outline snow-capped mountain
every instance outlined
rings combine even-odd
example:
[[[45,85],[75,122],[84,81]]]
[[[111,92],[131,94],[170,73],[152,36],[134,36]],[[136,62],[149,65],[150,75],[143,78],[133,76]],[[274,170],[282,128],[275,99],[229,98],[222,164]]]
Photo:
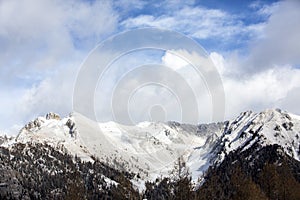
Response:
[[[223,187],[234,187],[236,179],[233,174],[240,173],[239,168],[245,171],[242,179],[251,176],[248,182],[237,184],[250,184],[250,188],[260,187],[263,193],[267,190],[261,182],[263,176],[269,173],[265,166],[276,164],[280,177],[284,166],[289,166],[289,172],[285,172],[290,184],[298,188],[300,161],[300,117],[277,109],[270,109],[259,113],[249,111],[241,113],[236,119],[217,123],[194,125],[171,122],[143,122],[133,126],[122,125],[114,122],[98,123],[78,113],[73,113],[64,118],[54,113],[49,113],[44,117],[39,117],[25,125],[15,138],[4,138],[0,147],[0,171],[11,175],[0,178],[0,182],[4,184],[4,189],[0,187],[0,194],[17,194],[16,198],[38,194],[41,198],[48,196],[37,185],[29,186],[17,184],[17,182],[29,183],[49,180],[52,185],[48,192],[63,197],[68,196],[70,187],[85,187],[86,197],[93,199],[97,195],[110,197],[118,195],[118,191],[123,189],[121,197],[133,195],[137,197],[142,194],[148,198],[165,198],[165,194],[160,191],[171,187],[170,195],[175,195],[178,177],[188,173],[196,187],[202,185],[193,196],[198,193],[211,199],[211,188],[215,188],[215,181],[222,183],[221,191],[225,192]],[[63,181],[71,182],[67,188],[54,189],[62,183],[54,181],[61,176]],[[28,167],[36,169],[33,172],[37,177],[25,174]],[[72,184],[74,172],[79,182],[75,186]],[[235,192],[221,195],[231,199]],[[218,197],[219,192],[216,188],[214,195]],[[15,181],[11,181],[10,176],[13,176]],[[188,179],[181,179],[187,181],[185,184],[189,184]],[[150,182],[156,182],[152,187]],[[259,199],[264,196],[261,192]],[[6,193],[11,190],[16,192]],[[28,195],[21,192],[27,191]],[[24,174],[20,177],[16,174]],[[70,174],[66,178],[64,174]],[[234,186],[230,186],[232,180]],[[292,172],[296,175],[287,174]],[[271,193],[266,196],[271,197]],[[49,178],[40,178],[45,176]],[[287,194],[283,192],[279,194]]]
[[[54,113],[49,113],[44,117],[39,117],[32,121],[26,124],[20,131],[15,140],[8,143],[5,145],[11,145],[15,143],[26,143],[30,142],[37,143],[46,143],[54,147],[61,147],[65,148],[70,154],[79,156],[82,159],[87,161],[92,160],[89,153],[86,148],[77,137],[79,137],[76,129],[75,124],[71,115],[67,117],[61,119],[59,115]]]
[[[195,180],[208,168],[211,159],[207,153],[212,149],[213,145],[222,134],[224,125],[223,123],[196,126],[196,125],[181,124],[174,122],[163,123],[161,122],[144,122],[134,126],[125,126],[114,122],[98,123],[87,118],[78,113],[74,113],[66,118],[61,118],[56,114],[50,113],[43,117],[39,117],[25,125],[13,142],[4,145],[7,146],[17,143],[25,143],[29,142],[38,143],[46,143],[56,147],[63,146],[72,154],[77,156],[83,160],[90,160],[95,157],[111,166],[124,170],[139,173],[142,178],[146,180],[153,180],[160,176],[170,176],[179,157],[181,157],[187,162],[187,166],[192,169]]]
[[[277,109],[255,113],[250,111],[241,113],[236,119],[226,122],[198,125],[181,124],[176,122],[146,122],[140,123],[135,126],[125,126],[114,122],[100,123],[93,121],[78,113],[74,113],[66,118],[60,118],[57,114],[49,113],[44,117],[40,117],[28,123],[20,132],[14,142],[25,143],[29,141],[35,142],[46,143],[55,146],[64,146],[70,153],[79,157],[84,160],[91,160],[96,157],[110,166],[127,171],[139,173],[143,180],[155,180],[155,178],[162,176],[170,176],[180,156],[182,158],[191,174],[194,181],[197,181],[200,177],[211,165],[222,162],[226,155],[235,150],[245,150],[257,143],[262,147],[268,145],[277,144],[283,147],[285,153],[299,161],[300,129],[300,117]]]
[[[274,110],[270,109],[259,113],[254,113],[250,111],[241,113],[235,120],[229,122],[225,127],[223,135],[220,140],[218,148],[220,156],[220,161],[230,152],[234,151],[238,149],[242,151],[247,149],[256,144],[260,147],[277,144],[283,148],[285,153],[290,156],[299,161],[300,151],[300,117],[280,110],[279,108]]]

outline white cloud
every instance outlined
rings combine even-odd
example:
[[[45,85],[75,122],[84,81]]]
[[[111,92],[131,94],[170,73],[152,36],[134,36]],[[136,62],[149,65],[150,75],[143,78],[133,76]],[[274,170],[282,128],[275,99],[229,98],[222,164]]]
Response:
[[[215,52],[210,55],[221,74],[226,96],[226,118],[230,119],[234,117],[242,111],[249,110],[260,111],[269,108],[280,108],[285,109],[296,114],[300,114],[300,110],[298,106],[299,97],[300,73],[300,69],[297,69],[290,66],[278,66],[250,75],[244,76],[241,78],[233,77],[229,74],[227,74],[226,68],[230,67],[229,64],[223,56]]]
[[[26,87],[9,89],[4,86],[1,87],[0,104],[1,109],[1,113],[0,120],[2,121],[0,129],[3,130],[10,134],[16,134],[16,127],[20,127],[20,125],[23,125],[34,118],[45,114],[51,111],[64,115],[66,115],[71,112],[72,108],[72,103],[73,85],[76,77],[77,71],[71,65],[66,67],[63,69],[57,70],[53,75],[48,77],[44,79],[39,83],[35,84],[31,87]],[[18,126],[14,125],[18,124]]]
[[[104,35],[109,33],[114,30],[117,24],[117,17],[108,3],[97,1],[94,3],[71,1],[52,1],[48,0],[44,1],[33,0],[25,1],[0,1],[0,41],[1,45],[0,50],[0,66],[6,68],[10,72],[15,74],[17,70],[21,74],[32,73],[36,70],[55,67],[57,65],[69,60],[70,56],[75,58],[78,50],[78,45],[85,47],[92,48]]]
[[[188,65],[189,65],[189,63],[185,61],[185,60],[178,56],[174,55],[175,54],[169,51],[166,51],[166,52],[162,58],[162,63],[167,66],[173,69],[174,70],[179,70],[184,67]]]
[[[227,118],[229,119],[235,116],[240,112],[244,110],[251,110],[258,111],[269,108],[276,107],[285,109],[296,114],[300,114],[300,110],[298,104],[300,95],[299,91],[300,79],[300,69],[294,67],[300,64],[300,56],[299,52],[300,46],[299,38],[300,32],[299,24],[300,14],[299,15],[300,3],[297,1],[286,1],[274,4],[268,7],[258,4],[255,8],[263,15],[270,15],[270,17],[263,25],[261,30],[262,32],[261,36],[252,40],[246,55],[244,55],[239,52],[229,52],[225,57],[218,53],[214,52],[210,55],[222,76],[226,97],[226,108]]]
[[[59,113],[63,113],[65,114],[71,111],[72,102],[73,84],[75,80],[77,71],[71,67],[67,67],[63,70],[59,70],[52,76],[43,80],[42,82],[35,86],[29,89],[26,89],[24,93],[19,100],[20,106],[16,107],[16,113],[23,114],[28,114],[37,116],[51,111]]]
[[[299,10],[300,8],[300,2],[291,0],[292,1],[284,1],[279,3],[267,22],[265,27],[263,31],[264,37],[261,38],[252,42],[250,48],[250,56],[246,60],[244,64],[249,72],[256,73],[254,72],[274,67],[274,65],[283,65],[287,64],[292,65],[300,65],[300,42],[299,38],[300,32],[300,28],[299,24],[300,14]]]
[[[265,4],[265,2],[261,1],[256,1],[252,2],[249,6],[251,8],[256,11],[259,15],[268,17],[269,16],[271,15],[277,10],[280,3],[279,2],[275,2],[271,4]]]
[[[215,52],[213,52],[209,55],[212,61],[216,67],[219,73],[223,75],[224,73],[225,75],[226,70],[228,67],[227,65],[225,69],[225,60],[223,56],[222,55]]]
[[[1,125],[0,129],[4,129],[15,124],[22,124],[35,116],[51,111],[67,114],[72,109],[71,105],[74,80],[80,63],[86,55],[86,50],[92,47],[103,38],[118,29],[128,29],[148,26],[152,26],[180,31],[200,40],[211,39],[226,41],[243,40],[243,35],[250,39],[250,45],[246,55],[239,52],[228,52],[224,55],[214,52],[210,55],[221,75],[225,89],[227,118],[232,118],[242,111],[251,109],[256,111],[271,107],[279,107],[300,114],[298,103],[300,95],[300,70],[292,67],[300,64],[300,39],[299,12],[300,6],[298,1],[286,1],[269,5],[258,3],[250,5],[258,16],[269,17],[267,21],[253,24],[245,24],[240,17],[218,9],[210,9],[198,6],[192,7],[193,2],[178,5],[174,2],[168,5],[173,12],[166,10],[150,15],[141,15],[126,19],[120,23],[119,10],[126,15],[128,10],[144,8],[147,3],[143,1],[134,2],[120,1],[118,5],[109,1],[67,1],[49,0],[41,1],[37,0],[5,1],[0,1],[0,95]],[[187,83],[198,89],[195,93],[198,100],[199,110],[203,113],[208,113],[211,109],[211,103],[204,80],[199,80],[190,66],[179,57],[167,52],[159,61],[181,74]],[[161,98],[167,111],[171,111],[168,118],[178,119],[178,103],[171,101],[175,98],[166,91],[154,88],[140,92],[135,100],[138,105],[147,102],[150,106]],[[112,72],[114,76],[108,77],[108,87],[100,91],[110,95],[113,82],[127,70],[123,68]],[[127,60],[128,65],[144,64],[153,61],[140,56],[136,61],[135,57]],[[138,84],[138,78],[133,78],[124,85],[124,89]],[[103,118],[108,120],[112,116],[106,108],[98,108],[106,114]],[[175,82],[174,78],[171,86],[177,86],[183,95],[187,91]],[[138,109],[139,113],[148,106],[137,106],[133,103],[130,109]],[[158,80],[165,78],[156,74],[149,74]],[[189,58],[204,62],[191,54]],[[158,99],[151,99],[154,92]],[[205,115],[202,121],[210,121]],[[136,120],[143,118],[137,115]],[[110,99],[105,99],[108,104]],[[118,65],[126,65],[124,62]]]
[[[194,67],[178,56],[184,56],[204,65],[205,59],[199,59],[195,53],[189,55],[187,51],[182,50],[174,51],[167,51],[162,56],[161,52],[156,55],[149,51],[141,51],[133,52],[115,61],[105,73],[95,92],[96,112],[99,121],[115,120],[121,123],[129,124],[127,114],[128,112],[135,123],[145,120],[151,120],[149,113],[152,107],[156,105],[161,105],[166,112],[166,120],[170,120],[183,121],[187,123],[210,122],[213,114],[212,111],[211,91],[208,91],[206,79],[197,72]],[[154,63],[165,66],[157,67]],[[199,115],[192,115],[199,111]],[[149,67],[144,65],[149,63]],[[181,111],[185,111],[183,116]],[[116,117],[114,120],[113,115]],[[187,117],[186,113],[189,113]]]
[[[0,1],[0,78],[1,92],[0,105],[2,120],[0,129],[6,129],[15,124],[22,124],[36,116],[51,111],[55,111],[65,115],[71,111],[72,94],[74,79],[80,63],[91,49],[102,39],[117,29],[118,14],[114,11],[110,1],[92,1],[94,2],[70,0],[71,1],[47,0],[42,1],[36,0],[12,0],[10,1]]]
[[[299,86],[300,84],[300,69],[294,68],[292,66],[286,65],[275,66],[258,72],[253,74],[248,74],[240,75],[235,72],[235,67],[231,67],[232,63],[236,65],[240,65],[239,60],[235,60],[232,58],[228,59],[216,52],[212,52],[210,56],[217,69],[220,74],[222,79],[226,97],[225,100],[226,112],[225,119],[231,119],[238,115],[241,112],[247,110],[260,111],[269,108],[280,108],[285,109],[296,114],[300,114],[300,110],[298,105],[300,94]],[[163,57],[162,61],[167,65],[175,66],[175,68],[185,79],[192,86],[194,90],[197,90],[196,96],[202,107],[199,107],[199,109],[208,113],[211,112],[211,103],[209,99],[200,99],[206,96],[207,92],[203,87],[203,85],[197,83],[202,81],[196,76],[195,78],[195,72],[191,71],[192,66],[188,65],[173,54],[167,52]],[[209,118],[202,118],[203,121],[209,121]],[[181,62],[172,63],[178,59]],[[205,106],[208,108],[205,110]]]
[[[182,32],[191,36],[195,38],[201,39],[205,39],[217,37],[223,39],[229,39],[235,36],[240,35],[245,35],[249,34],[255,36],[260,33],[261,27],[260,29],[261,24],[248,26],[249,28],[240,20],[238,16],[232,15],[222,10],[216,9],[210,9],[202,7],[197,7],[185,6],[177,8],[178,10],[160,15],[156,16],[152,15],[141,15],[136,17],[130,18],[122,22],[122,25],[126,28],[132,28],[143,27],[147,26],[154,27],[170,29]]]

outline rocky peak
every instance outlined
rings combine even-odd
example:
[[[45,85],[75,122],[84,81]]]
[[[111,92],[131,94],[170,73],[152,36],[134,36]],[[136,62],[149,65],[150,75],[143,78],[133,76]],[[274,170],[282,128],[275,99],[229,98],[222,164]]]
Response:
[[[57,120],[61,120],[61,117],[57,114],[52,112],[48,112],[50,113],[47,113],[45,117],[46,117],[47,120],[53,119]]]
[[[24,130],[30,130],[37,129],[41,127],[42,123],[44,123],[45,120],[43,118],[40,117],[36,118],[36,119],[29,122],[24,126],[25,127],[20,130],[26,129]]]
[[[300,129],[300,121],[291,117],[288,113],[279,109],[269,109],[258,113],[254,113],[250,111],[241,113],[236,119],[231,121],[225,129],[224,133],[219,144],[221,148],[220,152],[225,155],[233,151],[239,150],[243,151],[251,147],[255,144],[259,148],[264,146],[277,144],[281,146],[287,154],[293,157],[297,160],[299,160],[300,150],[300,143],[299,134],[298,130]]]

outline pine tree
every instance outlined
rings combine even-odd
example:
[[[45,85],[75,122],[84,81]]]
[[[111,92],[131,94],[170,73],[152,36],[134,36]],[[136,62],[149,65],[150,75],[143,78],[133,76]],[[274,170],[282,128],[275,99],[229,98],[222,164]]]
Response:
[[[268,199],[265,195],[261,190],[258,185],[254,184],[256,183],[252,181],[251,177],[247,177],[242,171],[240,167],[237,167],[234,171],[233,176],[232,174],[231,180],[233,188],[234,193],[232,197],[233,200],[266,200]]]

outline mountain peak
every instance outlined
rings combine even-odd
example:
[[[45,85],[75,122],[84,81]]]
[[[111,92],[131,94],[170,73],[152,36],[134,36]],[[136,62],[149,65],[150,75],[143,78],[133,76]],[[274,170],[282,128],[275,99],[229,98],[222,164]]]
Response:
[[[156,175],[168,174],[174,165],[178,157],[182,156],[192,173],[192,177],[195,182],[200,175],[213,163],[222,161],[230,152],[246,150],[254,146],[260,148],[270,145],[277,145],[281,146],[285,153],[299,161],[299,152],[300,136],[297,130],[300,130],[300,118],[279,109],[268,109],[258,113],[251,111],[242,112],[238,117],[233,120],[218,123],[194,125],[175,122],[142,122],[136,125],[128,126],[113,122],[99,123],[75,112],[64,118],[60,118],[58,114],[51,112],[44,117],[39,117],[25,125],[16,139],[16,142],[26,143],[27,142],[37,142],[51,144],[55,146],[63,145],[70,153],[79,157],[85,160],[92,159],[92,155],[104,162],[108,162],[113,165],[119,165],[124,168],[137,172],[143,177],[156,177]]]
[[[300,123],[299,119],[290,116],[290,114],[286,112],[279,109],[268,109],[259,113],[247,112],[242,113],[241,115],[234,120],[230,121],[224,132],[224,135],[221,143],[223,147],[221,151],[226,155],[230,152],[237,150],[241,150],[243,151],[249,148],[255,144],[262,146],[272,145],[276,144],[281,146],[287,154],[299,160],[299,155],[300,151],[299,147],[300,141],[299,137]]]
[[[45,117],[47,120],[53,119],[60,120],[61,118],[59,114],[52,112],[50,112],[46,114]]]

